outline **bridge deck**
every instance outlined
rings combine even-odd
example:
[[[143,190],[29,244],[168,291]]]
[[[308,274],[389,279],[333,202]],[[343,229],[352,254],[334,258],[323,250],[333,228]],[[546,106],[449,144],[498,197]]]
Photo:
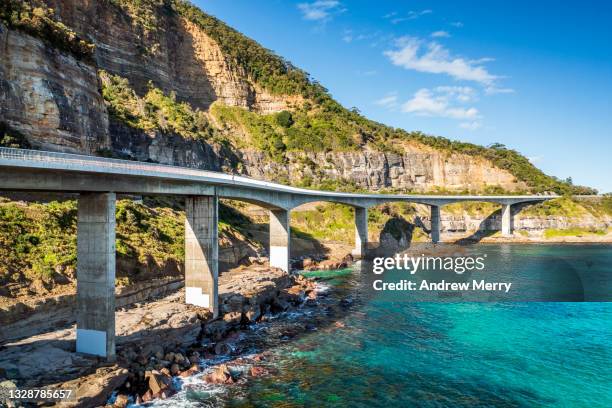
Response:
[[[484,201],[502,204],[542,201],[557,197],[549,195],[507,195],[503,196],[479,195],[418,195],[349,193],[313,190],[293,187],[232,174],[167,165],[105,158],[82,155],[20,149],[0,148],[0,170],[3,174],[0,180],[0,189],[8,190],[61,191],[102,192],[111,191],[120,193],[190,195],[215,195],[259,203],[268,207],[291,208],[306,202],[319,201],[333,201],[366,208],[380,203],[392,201],[403,201],[433,205],[441,205],[462,201]]]

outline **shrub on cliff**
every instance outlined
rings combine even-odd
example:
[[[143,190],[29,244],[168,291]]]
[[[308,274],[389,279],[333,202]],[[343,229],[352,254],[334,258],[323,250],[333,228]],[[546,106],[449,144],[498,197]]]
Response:
[[[99,74],[102,84],[102,94],[110,114],[129,126],[146,131],[157,130],[168,133],[172,132],[188,139],[194,139],[201,138],[208,141],[220,141],[214,129],[209,123],[204,112],[192,108],[187,102],[178,102],[174,93],[166,94],[151,84],[148,91],[143,97],[139,97],[131,87],[128,80],[117,75],[113,75],[101,70]]]

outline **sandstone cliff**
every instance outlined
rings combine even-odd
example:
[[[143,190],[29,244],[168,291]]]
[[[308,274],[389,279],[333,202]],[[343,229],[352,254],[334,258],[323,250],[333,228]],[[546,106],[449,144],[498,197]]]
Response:
[[[96,68],[81,62],[71,55],[48,46],[41,40],[14,30],[10,30],[0,23],[0,121],[25,134],[32,145],[41,149],[93,154],[98,150],[110,147],[107,112],[99,88]]]
[[[316,186],[331,180],[338,184],[371,190],[394,189],[405,191],[543,191],[559,182],[543,174],[517,153],[510,151],[510,157],[521,160],[520,166],[510,166],[508,160],[495,160],[497,153],[484,157],[480,146],[463,151],[438,148],[436,138],[398,139],[394,130],[372,122],[341,107],[318,84],[309,82],[308,76],[217,20],[180,1],[86,0],[8,0],[10,4],[46,5],[52,18],[76,33],[68,35],[68,41],[76,35],[95,46],[91,60],[80,59],[43,38],[37,38],[9,21],[0,25],[0,122],[23,134],[34,148],[91,154],[110,154],[114,156],[208,169],[237,172],[259,178]],[[164,125],[170,120],[165,116],[152,128],[138,128],[113,115],[111,103],[102,96],[101,70],[125,79],[138,99],[154,87],[178,103],[185,103],[195,112],[204,112],[218,137],[187,137]],[[287,139],[298,131],[281,131],[271,126],[260,136],[259,144],[268,144],[280,150],[272,154],[254,143],[254,130],[240,124],[231,126],[221,123],[209,112],[213,103],[244,109],[266,118],[279,112],[300,110],[308,122],[310,116],[325,113],[324,119],[336,123],[326,132],[329,138],[342,131],[348,147],[336,149],[322,148],[315,150],[287,145]],[[528,180],[531,171],[546,182],[537,186]],[[137,99],[138,111],[144,112],[149,108],[145,100]],[[256,79],[255,74],[269,67],[270,72]],[[418,141],[432,139],[432,147]],[[305,122],[302,131],[312,125]]]

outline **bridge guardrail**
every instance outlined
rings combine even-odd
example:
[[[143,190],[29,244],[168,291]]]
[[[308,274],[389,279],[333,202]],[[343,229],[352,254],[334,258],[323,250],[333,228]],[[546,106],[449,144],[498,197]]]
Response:
[[[0,160],[5,159],[22,165],[28,162],[49,163],[57,163],[62,165],[61,169],[80,171],[87,171],[102,172],[106,169],[120,170],[127,175],[137,175],[153,177],[169,177],[174,179],[182,177],[196,181],[205,182],[216,185],[227,185],[247,188],[266,189],[278,192],[289,193],[309,196],[316,195],[323,197],[352,198],[372,198],[376,199],[395,198],[432,200],[437,199],[457,199],[463,201],[472,199],[477,200],[499,200],[504,198],[513,199],[537,200],[554,198],[555,196],[449,196],[423,195],[385,194],[368,193],[370,194],[311,190],[303,188],[298,188],[226,173],[161,164],[82,155],[78,154],[0,147]]]

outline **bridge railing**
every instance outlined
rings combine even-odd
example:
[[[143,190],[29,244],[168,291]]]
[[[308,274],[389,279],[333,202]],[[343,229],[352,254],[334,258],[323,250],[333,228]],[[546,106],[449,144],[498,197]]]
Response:
[[[310,195],[320,194],[322,195],[351,196],[351,193],[342,193],[326,191],[319,191],[293,187],[226,173],[161,164],[157,164],[134,161],[66,153],[0,147],[0,159],[10,160],[17,164],[36,163],[60,163],[62,169],[85,171],[118,170],[126,174],[152,176],[166,176],[170,175],[184,177],[207,182],[212,184],[241,185],[247,187]]]
[[[323,197],[344,198],[404,199],[408,200],[415,199],[427,200],[442,199],[450,199],[450,196],[354,193],[327,191],[320,191],[288,186],[276,183],[253,179],[248,177],[220,172],[153,163],[99,157],[76,154],[0,147],[0,161],[9,161],[11,165],[26,167],[46,167],[43,165],[57,163],[57,166],[48,166],[54,169],[79,171],[84,172],[103,172],[108,171],[125,175],[168,178],[177,179],[185,179],[217,185],[235,186],[310,196],[314,195]],[[470,199],[495,201],[503,198],[503,196],[455,196],[457,200],[464,201]],[[555,196],[508,196],[509,199],[549,199]],[[39,166],[32,165],[40,162]]]
[[[156,172],[198,176],[213,175],[218,178],[220,173],[161,164],[153,164],[142,162],[99,157],[65,153],[41,151],[0,147],[0,159],[5,159],[17,161],[49,163],[59,163],[69,166],[81,166],[79,167],[94,166],[109,169],[115,169],[124,170],[128,172],[132,171],[145,172]],[[232,179],[232,175],[226,174],[227,178]]]

